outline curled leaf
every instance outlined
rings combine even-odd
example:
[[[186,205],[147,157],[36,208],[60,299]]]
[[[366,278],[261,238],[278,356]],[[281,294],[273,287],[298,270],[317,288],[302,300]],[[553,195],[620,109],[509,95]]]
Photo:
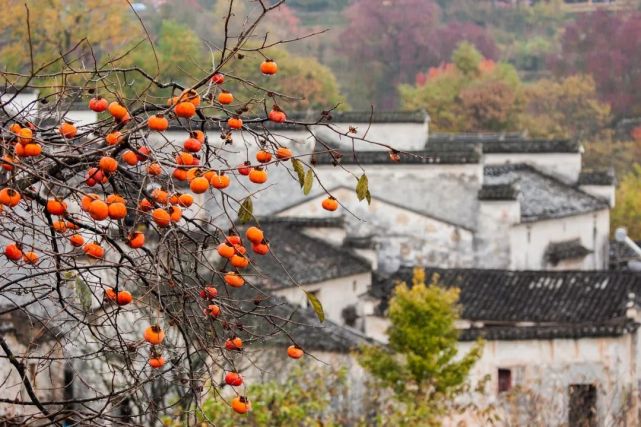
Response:
[[[314,180],[314,176],[313,171],[309,169],[306,174],[304,179],[303,192],[307,196],[311,191]]]
[[[247,197],[242,203],[239,209],[238,214],[238,220],[240,224],[244,224],[248,222],[252,219],[253,215],[253,203],[250,197]]]
[[[305,182],[305,174],[303,165],[301,161],[295,158],[292,158],[291,161],[292,161],[292,165],[294,169],[298,176],[298,180],[302,188]]]
[[[367,198],[368,198],[369,189],[368,188],[368,179],[367,177],[364,173],[359,179],[356,188],[356,193],[359,201],[361,201]]]
[[[324,311],[321,303],[316,296],[312,293],[305,291],[306,296],[318,318],[321,323],[324,321],[325,317]]]
[[[91,309],[92,301],[92,296],[91,291],[88,286],[86,282],[79,277],[77,277],[75,282],[76,292],[77,296],[82,307],[85,312],[87,312]]]

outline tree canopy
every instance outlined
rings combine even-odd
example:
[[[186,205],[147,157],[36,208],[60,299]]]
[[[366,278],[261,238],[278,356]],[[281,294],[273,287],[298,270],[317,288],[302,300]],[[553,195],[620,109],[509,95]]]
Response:
[[[441,287],[437,277],[430,285],[426,284],[424,269],[415,269],[411,287],[404,283],[398,284],[390,301],[387,315],[390,323],[387,333],[389,340],[387,347],[371,346],[364,347],[359,357],[360,363],[385,386],[393,390],[395,398],[407,408],[399,412],[404,424],[437,425],[438,420],[453,397],[460,392],[471,369],[480,356],[482,345],[480,341],[469,353],[461,355],[458,350],[458,332],[454,324],[459,314],[457,289]]]

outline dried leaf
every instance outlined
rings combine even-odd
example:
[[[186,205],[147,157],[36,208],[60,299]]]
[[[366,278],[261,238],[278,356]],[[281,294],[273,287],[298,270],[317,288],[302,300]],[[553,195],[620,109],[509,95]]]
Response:
[[[368,197],[367,196],[367,195],[369,191],[368,186],[368,179],[367,177],[364,173],[359,179],[356,188],[356,193],[359,201],[361,201]]]
[[[238,214],[238,220],[240,224],[244,224],[248,222],[252,219],[253,215],[253,204],[251,198],[247,197],[242,203],[239,209]]]
[[[301,161],[295,158],[292,158],[291,161],[292,161],[292,165],[298,176],[299,182],[301,187],[303,187],[305,180],[305,176],[304,167]]]
[[[303,192],[307,196],[311,191],[314,180],[314,176],[313,171],[309,169],[306,174],[304,179]]]
[[[306,296],[312,307],[317,316],[321,323],[324,321],[325,317],[324,311],[321,303],[315,295],[309,292],[305,291]]]
[[[91,291],[85,281],[78,277],[77,277],[75,282],[76,286],[76,293],[78,297],[80,303],[82,307],[85,312],[89,311],[91,309],[92,301],[92,296]]]

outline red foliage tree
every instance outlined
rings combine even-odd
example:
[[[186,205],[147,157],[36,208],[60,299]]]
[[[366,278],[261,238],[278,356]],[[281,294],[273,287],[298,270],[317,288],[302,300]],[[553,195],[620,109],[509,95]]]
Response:
[[[492,34],[484,28],[472,22],[461,22],[453,21],[437,29],[432,39],[433,58],[430,60],[437,64],[448,61],[454,51],[462,41],[466,41],[474,45],[485,58],[496,60],[499,56],[498,48]]]
[[[369,81],[371,78],[376,92],[372,100],[379,108],[392,108],[395,103],[395,87],[400,83],[412,81],[418,71],[425,68],[433,54],[431,49],[432,35],[438,19],[439,8],[432,0],[356,0],[345,12],[349,25],[341,35],[342,43],[342,51],[349,56],[349,61],[360,75]]]
[[[579,15],[576,20],[566,26],[561,41],[561,52],[549,59],[550,64],[558,75],[567,75],[581,73],[590,74],[594,78],[601,99],[611,104],[614,114],[619,117],[637,115],[641,114],[641,57],[637,54],[641,49],[641,13],[613,14],[600,11],[592,14]]]

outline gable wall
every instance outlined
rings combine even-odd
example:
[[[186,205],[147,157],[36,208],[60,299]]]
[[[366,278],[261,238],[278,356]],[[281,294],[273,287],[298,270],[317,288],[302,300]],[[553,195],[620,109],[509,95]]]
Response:
[[[607,269],[608,261],[609,227],[609,210],[605,209],[595,212],[555,219],[519,224],[513,226],[510,234],[511,258],[509,269],[521,270],[532,269],[564,269],[569,268],[586,270]],[[574,260],[570,263],[553,266],[544,262],[544,254],[549,243],[573,239],[580,238],[583,246],[594,251],[581,260]]]
[[[348,229],[352,234],[364,236],[373,235],[378,247],[378,266],[384,271],[396,271],[400,266],[411,265],[434,265],[454,267],[473,266],[474,259],[473,248],[473,235],[472,231],[410,211],[402,207],[391,205],[380,200],[372,199],[372,203],[369,207],[366,201],[359,202],[353,190],[342,188],[332,193],[358,218],[347,212],[343,212]],[[305,203],[293,207],[278,214],[284,216],[312,217],[329,215],[320,205],[324,195],[311,199]]]

